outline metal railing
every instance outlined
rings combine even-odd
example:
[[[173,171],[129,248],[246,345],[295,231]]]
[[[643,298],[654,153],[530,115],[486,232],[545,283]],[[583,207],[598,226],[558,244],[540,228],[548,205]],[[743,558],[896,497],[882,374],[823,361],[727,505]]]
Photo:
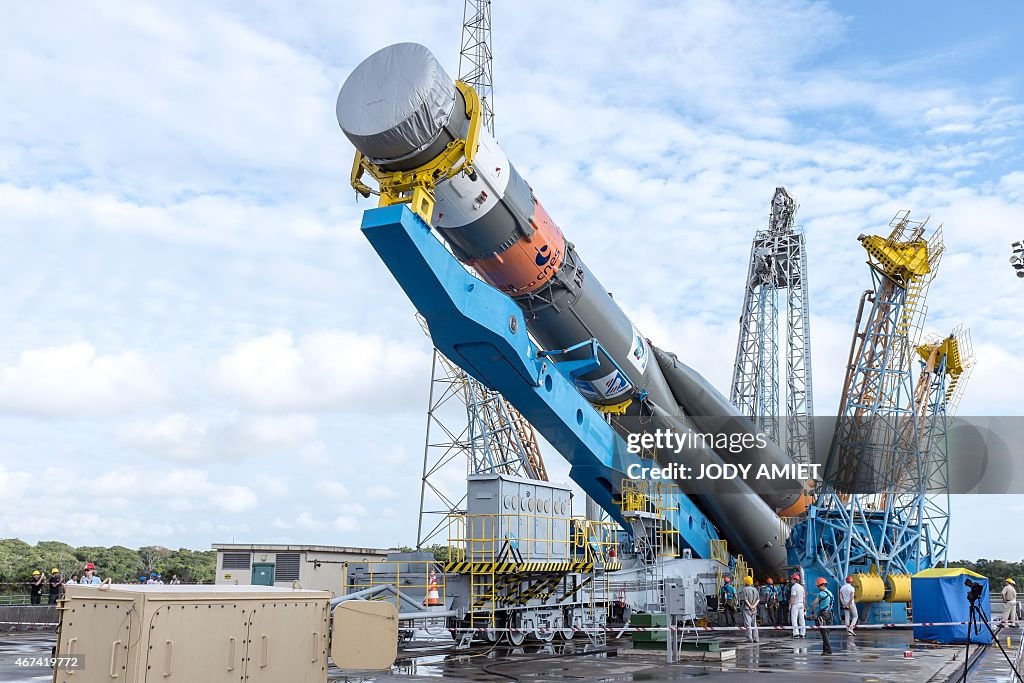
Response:
[[[402,604],[429,606],[432,587],[436,589],[440,604],[445,603],[446,591],[445,574],[442,570],[442,563],[432,560],[376,560],[349,564],[346,593],[352,593],[382,586],[393,586],[395,590],[395,602],[400,612],[409,610]]]
[[[30,605],[30,594],[21,594],[19,595],[0,595],[0,606],[13,606]],[[43,603],[45,604],[46,600],[46,596],[44,594]]]
[[[534,562],[605,561],[616,557],[618,550],[617,523],[590,520],[580,517],[562,517],[542,513],[529,512],[514,514],[473,514],[455,513],[448,516],[449,562],[510,562],[515,563]]]

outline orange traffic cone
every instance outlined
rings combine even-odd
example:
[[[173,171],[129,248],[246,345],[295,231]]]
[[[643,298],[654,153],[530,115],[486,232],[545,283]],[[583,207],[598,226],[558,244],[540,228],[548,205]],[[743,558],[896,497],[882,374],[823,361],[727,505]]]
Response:
[[[430,607],[433,606],[441,606],[441,601],[438,590],[436,575],[436,571],[432,570],[430,574],[428,592],[425,601],[426,606]]]

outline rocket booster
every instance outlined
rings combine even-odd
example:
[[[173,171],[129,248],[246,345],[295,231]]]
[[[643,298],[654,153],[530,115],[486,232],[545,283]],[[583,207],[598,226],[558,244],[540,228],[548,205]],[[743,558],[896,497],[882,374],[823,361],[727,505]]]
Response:
[[[644,417],[644,422],[682,432],[697,431],[689,415],[710,415],[737,432],[751,432],[754,426],[700,376],[653,345],[641,334],[581,258],[488,131],[481,128],[471,174],[459,174],[436,185],[431,223],[459,260],[474,269],[488,283],[511,297],[523,311],[530,333],[547,350],[567,349],[596,338],[605,352],[591,369],[575,378],[576,389],[595,406],[624,405],[625,417]],[[441,156],[453,141],[466,138],[470,123],[463,95],[427,48],[414,43],[399,43],[375,52],[357,67],[342,86],[337,103],[337,117],[343,132],[357,149],[383,172],[412,171]],[[685,488],[733,545],[762,570],[773,572],[785,563],[784,539],[778,538],[780,523],[773,509],[798,514],[806,500],[801,491],[771,490],[756,495],[743,481],[737,481],[705,491],[695,490],[692,481]],[[790,456],[772,443],[766,448],[719,452],[700,447],[669,454],[654,454],[660,463],[714,463],[791,464]],[[640,428],[640,420],[619,419],[613,424],[624,437]],[[587,358],[590,350],[582,347],[563,356],[567,361]]]

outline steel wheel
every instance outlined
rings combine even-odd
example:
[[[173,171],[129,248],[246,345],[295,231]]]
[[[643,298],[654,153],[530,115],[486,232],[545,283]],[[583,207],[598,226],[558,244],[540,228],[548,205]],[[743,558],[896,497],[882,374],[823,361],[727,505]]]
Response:
[[[551,629],[538,630],[533,631],[531,635],[535,639],[541,642],[545,643],[550,642],[554,639],[555,635],[555,631]]]

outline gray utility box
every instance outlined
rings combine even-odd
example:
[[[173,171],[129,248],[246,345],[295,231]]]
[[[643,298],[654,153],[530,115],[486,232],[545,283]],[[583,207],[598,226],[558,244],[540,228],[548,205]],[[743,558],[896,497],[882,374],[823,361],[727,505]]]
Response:
[[[665,578],[664,585],[666,611],[675,619],[692,620],[696,618],[696,600],[694,584],[689,578]]]
[[[567,561],[572,555],[570,546],[571,492],[567,486],[498,474],[484,474],[468,476],[467,529],[467,560],[480,562],[495,561],[553,562]]]
[[[55,671],[54,683],[153,683],[238,683],[309,683],[326,681],[330,593],[323,591],[251,586],[175,585],[123,585],[85,586],[69,585],[60,606],[57,658],[80,657],[80,668]]]

